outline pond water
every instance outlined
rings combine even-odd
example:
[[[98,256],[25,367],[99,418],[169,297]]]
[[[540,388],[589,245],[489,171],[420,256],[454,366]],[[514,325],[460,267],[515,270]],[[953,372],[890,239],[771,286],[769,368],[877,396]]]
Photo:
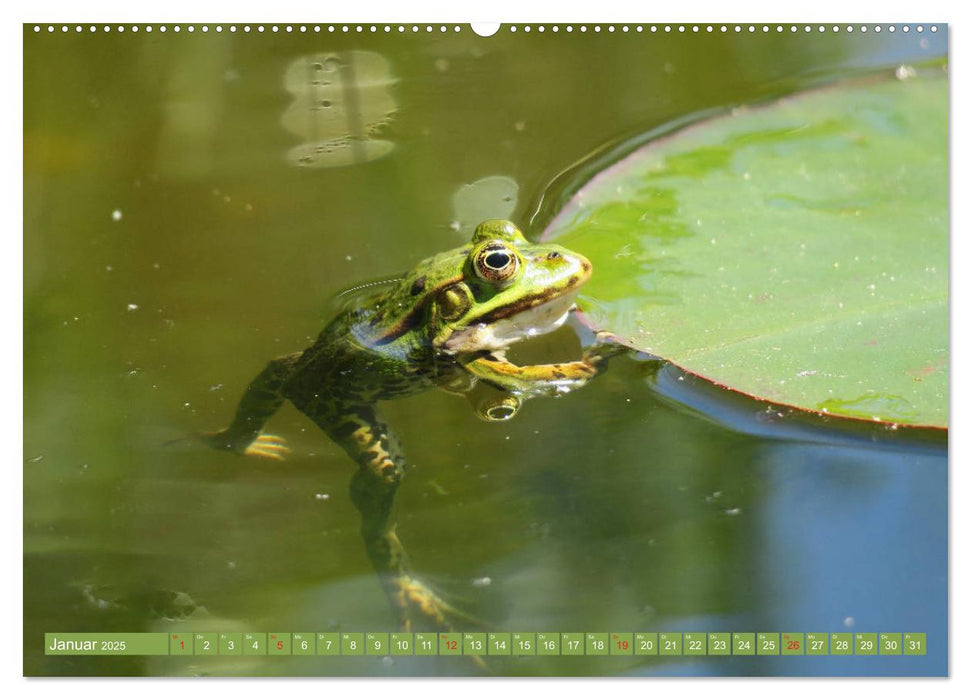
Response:
[[[226,425],[244,388],[269,359],[308,346],[334,311],[334,293],[363,281],[393,277],[430,254],[465,243],[476,217],[509,216],[535,237],[563,197],[572,166],[598,149],[696,113],[762,101],[847,74],[946,56],[946,29],[933,34],[698,34],[501,32],[487,39],[463,32],[351,33],[33,33],[24,34],[24,672],[29,675],[461,675],[481,672],[469,659],[44,657],[44,631],[391,631],[395,620],[361,543],[358,515],[347,495],[354,462],[289,404],[268,423],[294,450],[283,462],[236,457],[180,438]],[[615,358],[606,373],[568,397],[532,401],[508,423],[482,422],[462,398],[431,391],[386,404],[384,416],[400,437],[410,470],[396,498],[397,527],[416,574],[462,610],[501,631],[926,632],[929,653],[918,657],[548,657],[488,659],[495,674],[936,675],[947,673],[947,433],[896,431],[788,415],[682,377],[676,369],[632,356]],[[582,330],[571,325],[523,351],[544,361],[579,357]],[[313,81],[335,54],[354,65],[325,87]]]

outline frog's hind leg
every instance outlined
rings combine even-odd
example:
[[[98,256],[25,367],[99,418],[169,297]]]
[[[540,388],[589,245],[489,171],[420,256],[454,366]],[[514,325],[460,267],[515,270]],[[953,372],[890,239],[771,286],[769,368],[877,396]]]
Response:
[[[350,496],[361,517],[361,532],[365,547],[402,630],[423,629],[452,629],[455,621],[470,619],[455,609],[412,574],[406,551],[397,534],[394,516],[394,500],[405,472],[405,458],[393,433],[371,405],[348,405],[322,402],[316,412],[313,406],[298,406],[335,440],[359,466],[350,485]]]
[[[456,623],[463,622],[476,627],[483,626],[480,622],[452,606],[426,584],[413,575],[405,549],[398,537],[393,512],[393,502],[399,483],[386,481],[378,473],[360,468],[351,482],[351,498],[361,515],[361,531],[367,551],[396,617],[399,629],[405,632],[419,630],[453,630]]]
[[[280,436],[260,434],[266,422],[280,407],[285,400],[283,386],[302,354],[298,352],[271,361],[246,389],[239,403],[234,419],[227,429],[204,436],[208,443],[214,447],[239,453],[280,460],[290,451],[285,442]]]

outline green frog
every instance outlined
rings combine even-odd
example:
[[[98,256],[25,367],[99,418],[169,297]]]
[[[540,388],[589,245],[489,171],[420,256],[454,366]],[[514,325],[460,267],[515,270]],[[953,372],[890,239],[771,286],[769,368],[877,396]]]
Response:
[[[557,245],[530,243],[511,221],[488,219],[477,227],[469,244],[426,259],[388,289],[359,298],[328,324],[311,348],[271,361],[246,389],[230,427],[206,437],[211,446],[244,454],[280,459],[289,451],[281,437],[262,433],[265,423],[287,399],[318,426],[358,464],[350,494],[360,513],[365,546],[403,630],[419,627],[448,628],[459,613],[411,573],[392,515],[393,500],[407,465],[394,434],[378,413],[378,403],[433,388],[469,395],[484,420],[509,420],[527,398],[563,393],[584,385],[604,366],[611,344],[605,334],[580,360],[525,366],[515,365],[504,356],[508,346],[561,327],[574,307],[575,293],[591,277],[592,265],[585,257]]]

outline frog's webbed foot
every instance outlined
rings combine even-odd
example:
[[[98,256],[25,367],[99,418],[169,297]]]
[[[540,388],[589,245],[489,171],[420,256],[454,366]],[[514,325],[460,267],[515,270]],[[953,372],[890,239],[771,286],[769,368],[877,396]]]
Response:
[[[427,585],[411,576],[397,576],[391,584],[390,596],[399,614],[399,622],[403,631],[429,629],[455,631],[457,622],[481,628],[482,622],[459,610],[447,602]]]
[[[280,461],[284,460],[291,451],[285,439],[281,436],[270,434],[259,434],[253,439],[245,441],[236,439],[229,429],[210,433],[204,433],[198,436],[203,442],[213,448],[249,456],[253,456]]]
[[[399,624],[400,629],[405,632],[432,630],[451,632],[463,631],[472,628],[486,630],[489,626],[449,604],[423,582],[409,576],[398,576],[394,582],[391,597],[392,604],[396,607],[400,615]],[[491,673],[492,671],[480,655],[470,655],[466,657],[482,672]]]

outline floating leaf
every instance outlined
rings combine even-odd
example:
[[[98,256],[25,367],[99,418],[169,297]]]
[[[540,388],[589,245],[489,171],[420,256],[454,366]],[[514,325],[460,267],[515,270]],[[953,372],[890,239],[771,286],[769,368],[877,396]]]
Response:
[[[581,304],[595,327],[609,329],[641,348],[721,385],[774,402],[831,414],[918,425],[947,426],[948,311],[947,80],[940,74],[904,80],[869,79],[800,94],[764,107],[741,110],[702,122],[646,145],[593,178],[575,194],[544,234],[591,257],[595,272]]]
[[[514,210],[518,201],[519,185],[513,178],[501,174],[482,178],[472,183],[462,185],[453,196],[454,226],[461,232],[471,234],[477,224],[484,220],[508,218]]]

